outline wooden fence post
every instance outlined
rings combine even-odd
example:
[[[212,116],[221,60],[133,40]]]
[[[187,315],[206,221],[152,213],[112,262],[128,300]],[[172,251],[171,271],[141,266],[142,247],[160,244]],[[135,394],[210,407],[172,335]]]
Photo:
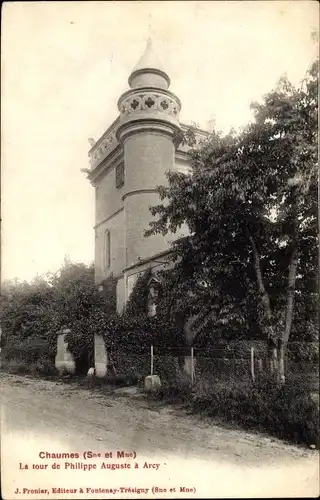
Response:
[[[251,347],[251,371],[252,381],[255,382],[255,378],[254,363],[254,347]]]
[[[154,358],[153,345],[151,345],[151,377],[153,374],[153,370]]]
[[[191,385],[193,385],[194,381],[194,350],[192,346],[191,348]]]

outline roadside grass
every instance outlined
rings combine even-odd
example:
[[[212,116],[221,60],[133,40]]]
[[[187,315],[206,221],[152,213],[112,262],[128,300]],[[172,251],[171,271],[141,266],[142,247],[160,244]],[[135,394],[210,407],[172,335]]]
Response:
[[[214,380],[211,384],[200,382],[191,387],[190,383],[182,380],[173,384],[165,384],[155,393],[148,396],[152,401],[156,400],[163,404],[168,404],[178,406],[189,414],[198,414],[209,418],[219,423],[247,430],[253,430],[288,441],[295,444],[302,444],[314,448],[319,448],[319,406],[313,399],[303,380],[299,383],[288,383],[281,387],[277,387],[267,379],[255,384],[249,381],[241,382],[234,380]]]

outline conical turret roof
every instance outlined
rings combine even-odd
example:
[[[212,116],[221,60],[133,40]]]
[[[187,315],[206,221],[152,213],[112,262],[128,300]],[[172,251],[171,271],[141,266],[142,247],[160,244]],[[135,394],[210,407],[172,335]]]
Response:
[[[156,74],[165,79],[167,88],[170,84],[170,79],[163,67],[158,57],[154,51],[151,38],[148,38],[146,48],[143,54],[136,65],[133,69],[129,78],[129,85],[131,86],[133,80],[135,76],[140,75],[146,75],[145,82],[147,86],[148,83],[148,75],[152,74]]]
[[[155,69],[165,73],[165,71],[158,57],[154,51],[151,38],[148,38],[146,48],[143,54],[136,65],[132,71],[132,73],[143,70],[148,69]]]

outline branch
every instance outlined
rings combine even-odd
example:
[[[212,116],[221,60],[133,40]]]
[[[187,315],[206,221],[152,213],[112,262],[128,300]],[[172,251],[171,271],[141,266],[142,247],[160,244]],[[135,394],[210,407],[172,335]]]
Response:
[[[298,261],[299,255],[296,244],[295,245],[291,257],[290,261],[288,278],[287,297],[286,317],[285,324],[285,328],[282,341],[285,346],[288,342],[292,326],[293,316],[294,295],[295,289],[296,277],[298,265]]]
[[[271,309],[269,296],[265,288],[263,280],[260,262],[260,257],[254,240],[251,234],[248,231],[248,234],[252,247],[254,258],[254,265],[256,273],[258,288],[262,298],[262,301],[265,307],[267,315],[268,320],[271,321],[272,317],[272,313]]]
[[[293,316],[294,294],[295,291],[296,277],[297,272],[299,255],[297,241],[298,233],[297,210],[297,206],[298,200],[300,196],[296,193],[294,216],[294,233],[292,243],[292,251],[290,260],[288,277],[287,296],[286,316],[285,323],[285,327],[282,339],[283,344],[285,347],[288,342],[292,324]]]

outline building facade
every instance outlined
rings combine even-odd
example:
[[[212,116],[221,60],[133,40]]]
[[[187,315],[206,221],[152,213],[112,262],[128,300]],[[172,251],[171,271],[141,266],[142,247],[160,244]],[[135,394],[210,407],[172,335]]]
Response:
[[[121,95],[118,101],[119,116],[96,142],[91,139],[89,179],[95,190],[95,279],[97,284],[101,283],[112,274],[117,280],[117,310],[121,312],[132,290],[138,275],[149,267],[162,266],[169,252],[171,240],[178,235],[155,235],[145,238],[144,233],[152,218],[149,207],[159,204],[159,198],[156,190],[157,186],[166,184],[166,171],[177,170],[188,173],[190,162],[187,146],[176,146],[174,139],[178,132],[188,128],[179,121],[181,106],[179,98],[169,90],[170,79],[154,52],[150,39],[145,51],[128,78],[129,89]],[[198,141],[207,136],[206,132],[197,130]]]

